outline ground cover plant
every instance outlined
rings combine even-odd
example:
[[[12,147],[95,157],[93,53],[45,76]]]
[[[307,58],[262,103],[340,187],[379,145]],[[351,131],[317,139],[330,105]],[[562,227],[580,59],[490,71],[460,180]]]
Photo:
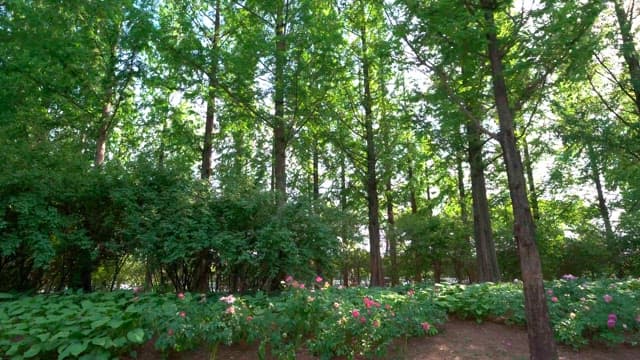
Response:
[[[410,337],[435,335],[448,316],[521,325],[525,323],[521,283],[445,284],[428,284],[390,288],[339,288],[331,286],[318,276],[305,282],[289,277],[283,280],[281,292],[269,294],[259,292],[245,295],[141,292],[137,289],[107,293],[20,296],[3,293],[0,299],[0,353],[11,359],[44,358],[63,358],[107,359],[124,355],[135,358],[137,348],[150,340],[155,348],[165,354],[206,347],[214,359],[219,346],[237,343],[256,344],[260,358],[271,356],[290,360],[303,346],[320,359],[384,356],[392,343],[403,344]],[[578,348],[590,343],[601,343],[611,346],[623,343],[637,345],[640,339],[640,279],[611,279],[591,280],[566,276],[562,279],[545,282],[552,323],[557,341]]]

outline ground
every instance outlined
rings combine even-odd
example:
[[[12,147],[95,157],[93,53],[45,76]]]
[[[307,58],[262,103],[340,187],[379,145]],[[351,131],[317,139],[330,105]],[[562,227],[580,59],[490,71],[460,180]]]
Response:
[[[401,351],[395,351],[388,355],[386,359],[429,360],[463,360],[467,359],[516,360],[529,358],[526,332],[524,328],[488,322],[480,324],[473,321],[451,319],[441,327],[438,336],[409,339],[404,356]],[[560,360],[633,360],[640,359],[640,347],[631,347],[623,345],[612,348],[601,346],[595,346],[584,348],[577,352],[565,346],[559,346]],[[257,360],[256,347],[245,345],[236,345],[229,347],[223,347],[219,349],[216,359],[225,360]],[[202,350],[192,352],[172,355],[169,359],[182,360],[190,359],[199,360],[209,359],[207,352]],[[154,351],[150,344],[139,350],[138,358],[145,360],[161,359],[160,355]],[[308,360],[317,359],[305,351],[301,351],[296,358],[300,360]]]

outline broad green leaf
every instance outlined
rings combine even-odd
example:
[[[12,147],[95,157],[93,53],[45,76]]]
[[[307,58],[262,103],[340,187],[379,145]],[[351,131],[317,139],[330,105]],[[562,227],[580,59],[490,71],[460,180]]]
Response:
[[[24,353],[24,357],[26,358],[30,358],[35,356],[39,354],[41,349],[40,346],[41,345],[36,344],[32,346],[31,347],[28,351]]]
[[[70,345],[69,344],[68,350],[70,354],[77,357],[78,356],[87,349],[89,343],[85,342],[79,343],[80,342],[75,342]]]
[[[140,328],[137,328],[132,330],[127,333],[127,339],[132,342],[137,344],[141,344],[144,340],[144,330]]]

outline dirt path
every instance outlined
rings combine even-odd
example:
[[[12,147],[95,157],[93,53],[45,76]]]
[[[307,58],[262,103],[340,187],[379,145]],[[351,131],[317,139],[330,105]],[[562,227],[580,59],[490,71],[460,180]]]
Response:
[[[409,340],[405,350],[393,351],[386,359],[429,360],[462,360],[471,359],[478,360],[482,359],[499,360],[524,360],[529,358],[526,329],[494,323],[487,323],[477,324],[476,322],[451,319],[441,327],[440,335],[430,337],[414,338]],[[598,347],[588,347],[576,352],[567,347],[559,346],[560,360],[640,360],[640,347],[619,346],[614,348]],[[225,360],[257,360],[256,347],[235,345],[230,347],[223,347],[219,349],[216,359]],[[172,355],[168,359],[185,360],[189,359],[200,360],[209,359],[208,354],[203,350]],[[162,358],[149,345],[139,351],[138,359],[150,360]],[[318,359],[302,350],[296,358],[300,360],[314,360]]]

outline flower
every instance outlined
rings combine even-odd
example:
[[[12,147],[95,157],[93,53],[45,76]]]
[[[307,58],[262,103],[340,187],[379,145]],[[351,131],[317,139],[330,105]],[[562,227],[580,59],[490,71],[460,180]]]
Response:
[[[323,279],[321,276],[317,276],[315,279],[316,283],[322,283]]]
[[[569,315],[569,316],[571,319],[575,319],[576,318],[576,314],[573,312],[572,311]]]
[[[221,297],[220,300],[228,304],[233,304],[236,300],[236,299],[232,294],[225,297]]]
[[[407,294],[410,298],[411,297],[415,295],[415,291],[413,289],[409,289],[407,292]]]
[[[184,311],[180,311],[179,314],[180,317],[185,318],[186,316],[186,312]]]
[[[378,328],[380,327],[380,323],[379,320],[374,320],[372,324],[373,327]]]
[[[181,292],[177,294],[177,296],[180,300],[184,300],[185,298],[185,297],[184,293]]]
[[[366,322],[366,318],[363,316],[362,315],[359,319],[360,323],[364,323],[363,324]]]
[[[303,283],[302,282],[299,286],[300,289],[304,289],[305,288],[305,284]]]
[[[421,326],[425,332],[428,332],[431,326],[428,322],[424,322],[420,324],[422,325]]]
[[[250,315],[246,317],[247,322],[249,322],[253,320],[253,316]]]
[[[616,321],[617,320],[609,318],[611,319],[608,319],[607,324],[608,328],[612,329],[613,328],[614,328],[616,324]]]
[[[334,309],[338,309],[340,306],[340,304],[338,302],[334,302],[333,305]]]
[[[553,295],[553,290],[552,289],[548,289],[547,292],[548,295]]]
[[[174,334],[174,330],[170,328],[167,330],[168,337],[169,336],[173,336]]]
[[[570,281],[578,279],[577,278],[577,277],[571,274],[566,274],[561,277],[564,280]]]
[[[225,311],[225,313],[230,314],[235,314],[235,307],[233,306],[229,306]]]
[[[617,321],[617,315],[614,313],[612,313],[608,315],[608,319],[610,320],[613,319],[611,320]]]
[[[558,298],[554,296],[551,298],[551,300],[553,303],[557,303],[558,302]]]
[[[287,283],[291,283],[294,280],[293,277],[294,276],[288,275],[287,275],[285,279],[286,284]]]
[[[355,309],[351,311],[351,313],[354,318],[358,318],[360,315],[360,314],[359,310]]]
[[[606,293],[603,297],[603,299],[606,303],[610,303],[613,299],[613,297],[611,295],[607,294]]]

